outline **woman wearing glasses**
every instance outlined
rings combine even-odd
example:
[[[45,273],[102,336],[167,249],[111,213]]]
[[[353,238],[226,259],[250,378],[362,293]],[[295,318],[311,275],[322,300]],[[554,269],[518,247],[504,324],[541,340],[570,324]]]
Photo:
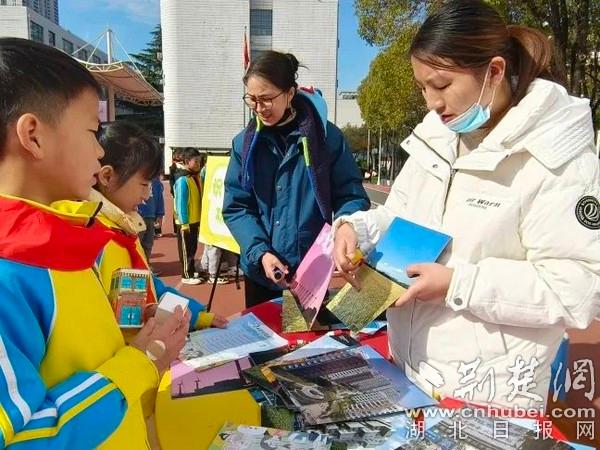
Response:
[[[243,80],[248,90],[243,100],[254,111],[255,116],[244,130],[233,139],[231,159],[226,177],[223,210],[224,219],[241,248],[241,265],[245,274],[246,308],[281,295],[282,290],[326,222],[331,223],[333,218],[369,208],[369,201],[362,185],[361,175],[339,129],[327,120],[327,107],[323,98],[317,90],[299,90],[296,81],[299,64],[295,56],[267,50],[251,62]]]

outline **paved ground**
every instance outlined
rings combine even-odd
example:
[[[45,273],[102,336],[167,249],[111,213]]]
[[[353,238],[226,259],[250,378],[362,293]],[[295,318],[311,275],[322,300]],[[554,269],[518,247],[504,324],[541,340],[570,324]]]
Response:
[[[569,332],[570,340],[569,354],[572,386],[567,396],[567,406],[573,408],[594,408],[595,437],[594,448],[600,448],[600,385],[596,392],[594,381],[600,378],[600,322],[594,321],[587,330],[573,330]],[[164,221],[164,236],[155,241],[152,258],[152,262],[155,269],[161,272],[160,276],[167,284],[174,286],[203,303],[207,303],[212,287],[206,284],[195,286],[181,285],[180,279],[181,270],[177,254],[177,247],[172,225],[172,201],[168,193],[168,184],[165,190],[167,215]],[[239,312],[244,308],[243,279],[238,290],[233,282],[226,285],[217,286],[213,302],[213,311],[226,316]],[[373,202],[384,203],[389,187],[372,185],[366,185],[367,191]],[[573,372],[574,362],[579,360],[591,360],[593,367],[593,373],[582,373],[584,378],[577,381],[577,374]],[[576,437],[577,425],[575,420],[565,421],[561,419],[556,421],[572,440]],[[583,394],[591,390],[592,402]],[[333,281],[336,286],[343,284],[339,278]],[[201,246],[196,254],[200,257],[202,250]],[[560,404],[561,409],[566,405]],[[582,422],[587,420],[582,418]]]

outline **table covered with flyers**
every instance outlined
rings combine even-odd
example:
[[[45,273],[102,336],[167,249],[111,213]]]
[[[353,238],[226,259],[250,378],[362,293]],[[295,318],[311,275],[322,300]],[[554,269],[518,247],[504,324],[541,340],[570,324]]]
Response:
[[[162,449],[198,449],[245,448],[347,449],[360,448],[375,449],[420,448],[427,441],[427,448],[457,448],[459,440],[467,442],[473,448],[526,448],[540,438],[559,437],[553,429],[540,428],[540,421],[534,419],[515,421],[475,414],[465,415],[462,403],[449,400],[438,402],[425,394],[409,381],[401,370],[388,361],[387,334],[385,330],[354,334],[338,331],[282,333],[282,306],[280,302],[268,302],[243,312],[241,319],[252,328],[269,327],[281,341],[272,343],[271,348],[283,343],[297,348],[290,352],[284,347],[258,352],[225,363],[191,369],[182,364],[173,366],[162,380],[157,397],[155,415],[157,435]],[[253,348],[252,339],[245,336],[240,342],[241,352]],[[414,413],[418,410],[429,414],[425,420],[415,420]],[[576,446],[553,442],[550,448],[567,449]],[[458,429],[456,423],[468,425]],[[197,355],[187,354],[191,361]]]

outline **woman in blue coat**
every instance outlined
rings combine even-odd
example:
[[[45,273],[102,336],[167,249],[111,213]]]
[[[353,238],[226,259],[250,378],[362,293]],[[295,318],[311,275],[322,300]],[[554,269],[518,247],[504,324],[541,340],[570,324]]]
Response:
[[[319,91],[299,89],[296,81],[299,64],[295,56],[268,50],[253,60],[244,77],[247,92],[243,99],[256,115],[247,127],[233,139],[231,158],[226,177],[223,210],[224,219],[241,249],[241,265],[246,277],[246,308],[281,295],[282,290],[324,225],[336,217],[369,208],[369,201],[362,184],[361,176],[340,130],[327,119],[327,106]]]

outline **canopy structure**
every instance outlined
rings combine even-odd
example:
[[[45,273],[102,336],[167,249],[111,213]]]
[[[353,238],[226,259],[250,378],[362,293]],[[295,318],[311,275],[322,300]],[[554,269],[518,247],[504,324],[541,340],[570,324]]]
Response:
[[[107,88],[107,120],[111,121],[115,119],[115,110],[114,101],[115,95],[122,99],[135,104],[146,106],[157,106],[162,104],[163,100],[162,94],[157,91],[151,84],[146,81],[142,74],[110,28],[108,28],[94,40],[95,46],[86,61],[76,58],[75,54],[85,48],[93,46],[92,42],[87,43],[84,47],[73,52],[72,56],[89,70],[101,84]],[[106,41],[108,63],[94,63],[90,61],[104,37]],[[113,36],[127,57],[128,61],[113,61]]]
[[[116,95],[122,99],[137,104],[147,106],[157,106],[162,104],[162,96],[153,86],[149,84],[137,70],[128,63],[121,61],[104,64],[96,64],[85,61],[80,61],[98,80],[102,84],[112,87]]]

